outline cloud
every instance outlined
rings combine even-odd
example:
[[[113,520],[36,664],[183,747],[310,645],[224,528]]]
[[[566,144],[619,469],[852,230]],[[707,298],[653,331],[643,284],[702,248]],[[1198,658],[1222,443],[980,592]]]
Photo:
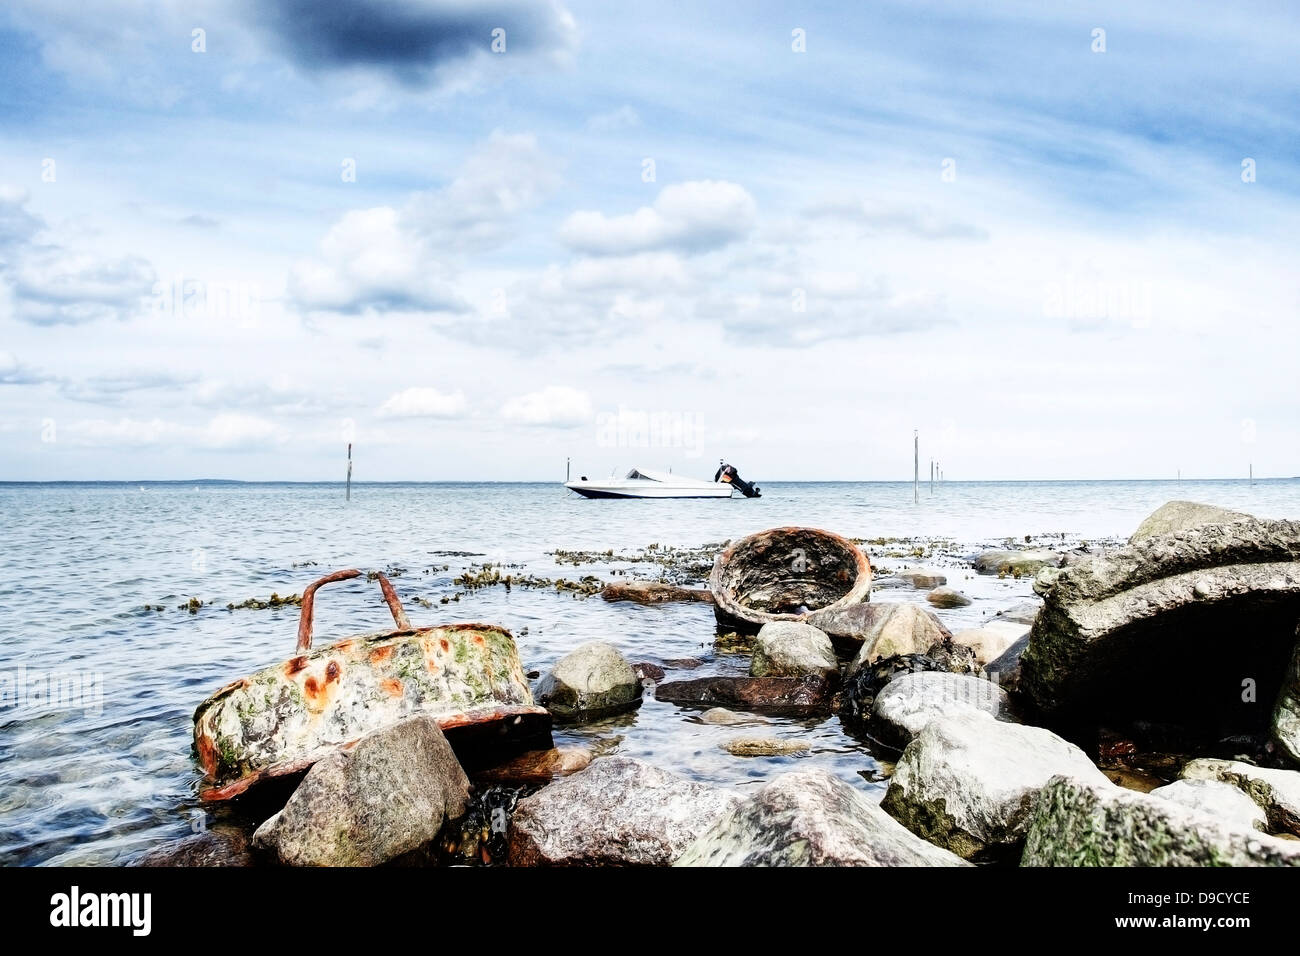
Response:
[[[0,385],[27,385],[42,384],[54,380],[54,377],[24,364],[13,353],[6,351],[0,351]]]
[[[467,401],[462,391],[446,394],[429,387],[411,387],[390,396],[377,411],[380,416],[395,418],[460,418],[467,411]]]
[[[178,390],[197,381],[197,374],[178,375],[162,372],[117,372],[105,375],[93,376],[80,381],[62,381],[59,391],[62,396],[72,400],[103,405],[118,405],[127,397],[139,391],[163,391]]]
[[[674,249],[685,252],[700,252],[718,248],[740,239],[752,229],[756,218],[756,202],[743,187],[730,182],[705,180],[671,185],[661,191],[652,206],[642,207],[632,214],[610,217],[599,211],[577,211],[561,225],[560,237],[570,248],[593,255],[624,255],[648,251]]]
[[[594,413],[590,398],[586,393],[567,386],[549,386],[538,391],[515,397],[506,402],[501,409],[501,417],[510,423],[534,426],[550,426],[565,427],[581,425],[591,421]]]
[[[247,5],[253,18],[294,63],[312,72],[357,71],[374,74],[414,89],[440,86],[457,72],[476,64],[509,67],[518,59],[556,59],[569,55],[577,44],[577,26],[571,14],[555,0],[330,0],[251,0]],[[492,53],[493,30],[504,30],[505,52]]]
[[[560,178],[554,161],[541,150],[533,136],[496,131],[467,157],[458,175],[444,188],[415,193],[401,208],[385,206],[347,212],[321,239],[319,257],[298,262],[291,270],[287,285],[290,298],[300,310],[356,314],[373,310],[462,313],[470,308],[453,286],[458,258],[467,252],[481,252],[508,241],[514,234],[510,223],[556,188]]]
[[[989,238],[987,230],[942,214],[923,204],[914,202],[907,205],[885,202],[875,199],[848,198],[824,199],[806,207],[803,214],[810,219],[826,221],[857,228],[861,233],[882,235],[901,234],[923,239],[956,239],[985,240]]]
[[[97,447],[150,447],[171,446],[186,448],[231,451],[244,451],[271,448],[285,444],[290,436],[283,428],[263,418],[239,414],[221,414],[202,425],[191,425],[155,418],[144,420],[124,417],[117,420],[93,419],[75,421],[59,428],[59,440],[78,445]]]
[[[589,130],[600,133],[618,132],[638,127],[641,121],[637,111],[628,105],[624,105],[612,111],[591,116],[587,121],[586,125]]]
[[[0,189],[0,304],[17,319],[38,326],[79,325],[105,318],[123,319],[138,311],[153,289],[156,276],[152,266],[140,256],[106,257],[94,253],[73,251],[42,236],[50,232],[42,220],[27,211],[28,194],[14,189]]]

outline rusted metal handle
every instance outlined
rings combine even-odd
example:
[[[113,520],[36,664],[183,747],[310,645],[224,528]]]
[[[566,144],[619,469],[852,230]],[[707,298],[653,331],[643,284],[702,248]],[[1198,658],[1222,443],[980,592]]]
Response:
[[[303,652],[311,649],[314,611],[314,596],[317,589],[326,584],[358,577],[363,573],[356,569],[347,569],[334,572],[314,582],[305,589],[302,596],[296,651]],[[411,624],[396,592],[384,574],[378,573],[377,577],[386,602],[398,630],[411,630]]]

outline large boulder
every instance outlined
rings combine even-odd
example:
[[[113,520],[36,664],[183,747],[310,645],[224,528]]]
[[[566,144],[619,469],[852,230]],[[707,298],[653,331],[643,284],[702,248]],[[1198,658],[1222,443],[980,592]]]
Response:
[[[953,717],[981,711],[999,720],[1012,721],[1016,719],[1006,692],[993,682],[971,675],[941,672],[918,672],[903,674],[892,681],[877,695],[871,713],[871,728],[873,736],[886,743],[901,748],[906,746],[930,721],[939,717]]]
[[[877,695],[891,682],[905,674],[923,672],[941,672],[973,675],[977,670],[973,652],[967,647],[956,645],[949,639],[933,644],[924,654],[913,654],[891,657],[859,667],[846,681],[840,695],[839,716],[846,728],[855,733],[865,732]]]
[[[558,720],[573,721],[601,719],[638,706],[641,700],[643,686],[634,670],[617,648],[606,642],[594,641],[583,644],[560,660],[538,684],[533,697]]]
[[[1203,758],[1190,761],[1182,768],[1181,778],[1190,781],[1202,780],[1224,782],[1236,787],[1253,800],[1266,815],[1270,830],[1300,835],[1300,771],[1259,767],[1238,761]]]
[[[1161,535],[1189,530],[1206,525],[1231,523],[1250,519],[1250,515],[1206,504],[1188,501],[1173,500],[1164,504],[1144,520],[1129,540],[1130,545]]]
[[[760,532],[731,543],[716,556],[710,579],[717,622],[741,632],[754,633],[767,622],[779,620],[799,621],[815,611],[848,607],[869,600],[872,572],[865,554],[849,540],[817,528],[783,527]]]
[[[798,677],[809,675],[824,677],[838,676],[839,666],[829,637],[816,627],[800,622],[777,621],[764,624],[756,636],[750,670],[752,677]]]
[[[1050,724],[1159,725],[1179,730],[1190,747],[1236,735],[1267,733],[1273,701],[1285,708],[1288,697],[1283,692],[1300,618],[1300,522],[1245,519],[1151,538],[1085,563],[1062,569],[1044,590],[1045,604],[1036,618],[1022,662],[1021,691],[1029,695]],[[1300,741],[1283,718],[1278,738],[1293,753],[1300,753]]]
[[[983,551],[974,558],[973,565],[978,573],[985,574],[1011,575],[1015,577],[1032,576],[1042,568],[1059,566],[1064,556],[1059,552],[1044,549],[1002,550]]]
[[[1284,674],[1282,686],[1277,696],[1272,718],[1271,730],[1274,738],[1293,761],[1300,763],[1300,641],[1297,641],[1289,664]],[[1300,628],[1296,633],[1300,637]]]
[[[1010,646],[999,656],[984,666],[984,674],[988,679],[997,683],[1009,692],[1018,692],[1021,673],[1021,664],[1023,655],[1029,644],[1029,633],[1027,630],[1022,637]]]
[[[1227,823],[1267,832],[1267,814],[1249,796],[1231,784],[1214,780],[1198,779],[1182,779],[1148,791],[1153,795],[1211,815]]]
[[[1004,620],[995,619],[978,627],[961,630],[952,635],[954,644],[968,646],[973,650],[978,664],[983,667],[997,659],[1018,641],[1027,636],[1030,630],[1029,626]]]
[[[961,859],[918,838],[892,820],[862,792],[821,770],[802,770],[778,776],[718,821],[677,859],[676,866],[952,866],[963,865]]]
[[[968,859],[1005,857],[1019,845],[1028,827],[1036,794],[1053,776],[1064,775],[1110,787],[1110,783],[1080,749],[1042,728],[1000,722],[985,712],[973,710],[929,721],[906,747],[897,764],[881,806],[904,826],[935,844]]]
[[[1144,794],[1106,784],[1101,785],[1059,776],[1044,786],[1035,804],[1021,860],[1021,866],[1126,866],[1130,867],[1205,866],[1300,866],[1300,843],[1262,834],[1250,827],[1234,825],[1206,813],[1151,794]]]
[[[863,641],[848,668],[850,676],[863,665],[894,656],[925,653],[930,647],[951,637],[951,633],[932,612],[911,603],[886,603],[874,605],[874,617],[868,629],[863,632]]]
[[[385,863],[434,840],[445,821],[465,814],[470,783],[433,716],[419,715],[367,735],[352,746],[323,758],[312,767],[281,811],[264,822],[254,833],[254,846],[272,852],[282,864],[301,866],[372,866]]]
[[[648,866],[670,864],[720,817],[741,801],[739,794],[685,779],[633,758],[612,756],[596,759],[585,771],[552,783],[518,803],[510,822],[509,861],[514,866],[584,866],[603,865]]]
[[[767,677],[715,676],[660,684],[655,689],[655,699],[673,703],[787,716],[813,716],[830,713],[836,682],[821,676],[789,677]]]

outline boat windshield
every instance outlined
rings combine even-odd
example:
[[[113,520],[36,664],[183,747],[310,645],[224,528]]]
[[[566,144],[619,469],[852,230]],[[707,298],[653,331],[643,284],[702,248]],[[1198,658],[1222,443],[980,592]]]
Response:
[[[634,468],[627,474],[626,478],[634,480],[656,480],[642,474],[638,469]]]

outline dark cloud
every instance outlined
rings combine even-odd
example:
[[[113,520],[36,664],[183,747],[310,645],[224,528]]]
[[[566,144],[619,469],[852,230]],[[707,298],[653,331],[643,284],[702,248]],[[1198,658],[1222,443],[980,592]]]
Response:
[[[541,0],[341,0],[262,0],[251,7],[251,17],[265,28],[296,63],[313,70],[367,68],[385,72],[407,86],[423,86],[435,81],[438,69],[490,51],[494,28],[505,29],[506,52],[502,56],[560,53],[570,48],[575,34],[572,18],[558,3]]]

